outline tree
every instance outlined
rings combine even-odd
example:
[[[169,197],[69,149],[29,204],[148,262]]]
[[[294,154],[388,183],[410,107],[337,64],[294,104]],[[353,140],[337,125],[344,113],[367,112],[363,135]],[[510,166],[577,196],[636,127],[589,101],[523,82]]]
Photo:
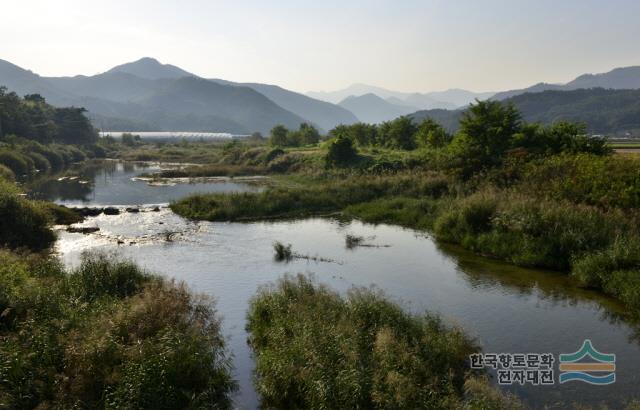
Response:
[[[512,137],[520,131],[522,126],[520,114],[514,106],[510,104],[504,105],[498,101],[479,101],[475,104],[472,104],[463,116],[460,122],[460,130],[449,146],[451,154],[456,161],[460,171],[464,177],[491,167],[501,164],[505,152],[512,147]]]
[[[301,123],[298,131],[300,143],[304,145],[317,144],[320,139],[320,135],[316,128],[311,125],[306,123]]]
[[[288,129],[283,125],[279,124],[272,128],[270,134],[269,141],[270,145],[275,146],[288,146],[288,139],[287,137],[288,133]]]
[[[353,162],[357,157],[357,151],[353,145],[353,141],[349,138],[344,136],[340,136],[331,141],[325,160],[328,166],[346,166]]]
[[[452,141],[452,136],[439,124],[431,118],[426,118],[418,127],[418,129],[415,135],[416,143],[420,146],[438,148],[448,145]]]
[[[411,150],[416,148],[415,133],[416,135],[417,128],[410,118],[405,116],[403,116],[393,120],[382,124],[379,129],[379,136],[382,143],[388,147],[406,150]]]

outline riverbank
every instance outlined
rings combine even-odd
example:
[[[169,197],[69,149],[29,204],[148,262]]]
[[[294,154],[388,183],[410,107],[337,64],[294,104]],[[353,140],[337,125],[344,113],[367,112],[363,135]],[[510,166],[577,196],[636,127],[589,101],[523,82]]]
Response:
[[[554,269],[574,275],[582,286],[598,289],[623,301],[634,315],[640,314],[640,284],[636,280],[640,245],[637,228],[640,219],[636,210],[640,201],[635,189],[634,169],[640,169],[640,160],[614,156],[603,158],[586,155],[554,157],[524,166],[507,186],[500,187],[508,169],[484,180],[460,181],[443,173],[428,171],[401,172],[381,175],[343,172],[335,172],[317,176],[282,177],[283,186],[270,187],[259,193],[195,195],[170,204],[173,211],[186,218],[213,221],[245,221],[303,217],[336,213],[374,223],[390,223],[431,232],[438,240],[459,244],[482,255],[503,259],[518,265]]]

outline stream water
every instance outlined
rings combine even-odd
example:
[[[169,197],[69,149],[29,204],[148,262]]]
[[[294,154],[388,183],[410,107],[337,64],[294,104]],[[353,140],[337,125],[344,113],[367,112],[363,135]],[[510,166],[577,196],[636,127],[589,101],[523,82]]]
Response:
[[[31,195],[69,205],[139,205],[143,212],[89,218],[83,225],[100,227],[100,231],[90,235],[60,231],[57,250],[66,265],[77,266],[83,251],[96,250],[113,252],[137,262],[150,271],[184,281],[195,291],[213,295],[224,321],[223,330],[234,358],[235,374],[240,386],[236,401],[238,408],[257,408],[260,402],[252,386],[253,359],[246,343],[245,320],[248,301],[259,287],[272,283],[286,274],[307,273],[337,290],[345,291],[354,286],[375,286],[409,310],[418,313],[427,310],[438,313],[451,323],[460,325],[475,338],[485,352],[502,353],[572,353],[578,350],[585,339],[590,339],[597,351],[616,354],[616,382],[610,385],[598,386],[576,381],[560,384],[556,372],[554,385],[539,386],[515,384],[504,388],[515,393],[533,407],[563,408],[575,402],[593,405],[606,404],[611,408],[622,408],[630,399],[639,398],[640,345],[638,327],[624,318],[624,311],[618,303],[595,292],[578,289],[566,275],[538,270],[524,269],[473,255],[456,247],[442,246],[423,233],[388,225],[374,225],[315,218],[294,221],[262,223],[215,223],[186,221],[163,206],[159,212],[146,212],[152,205],[165,204],[189,193],[207,191],[228,192],[260,189],[235,180],[166,186],[152,186],[133,178],[141,172],[153,170],[160,166],[111,163],[78,170],[72,179],[42,181],[30,187]],[[300,260],[284,263],[273,260],[273,241],[290,242],[297,253],[329,259],[335,262]],[[344,245],[346,234],[364,236],[369,246],[349,249]]]

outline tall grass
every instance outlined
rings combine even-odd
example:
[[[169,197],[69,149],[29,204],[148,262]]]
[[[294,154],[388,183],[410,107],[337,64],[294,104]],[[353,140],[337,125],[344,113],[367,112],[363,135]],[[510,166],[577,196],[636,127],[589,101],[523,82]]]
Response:
[[[115,260],[105,255],[86,255],[78,269],[67,273],[53,258],[0,251],[0,311],[4,312],[0,319],[0,408],[150,408],[157,409],[192,408],[231,408],[231,394],[235,389],[224,339],[220,332],[220,320],[210,300],[192,294],[185,286],[150,275],[129,262]]]
[[[344,297],[300,275],[282,279],[274,286],[263,289],[251,300],[247,328],[250,333],[250,343],[256,358],[256,387],[262,398],[264,406],[268,408],[297,408],[320,409],[356,408],[379,409],[402,408],[461,408],[472,399],[481,406],[487,400],[469,388],[466,395],[464,387],[468,369],[467,356],[477,349],[473,343],[461,330],[447,326],[437,317],[429,314],[415,316],[408,314],[379,293],[361,289],[353,289]]]
[[[173,211],[187,218],[211,220],[247,220],[265,218],[281,218],[307,216],[340,211],[349,205],[367,202],[381,198],[402,195],[418,197],[423,196],[439,197],[448,190],[449,182],[445,177],[424,174],[419,176],[408,174],[397,174],[399,175],[355,176],[347,178],[326,180],[306,184],[293,189],[286,187],[271,187],[259,193],[201,194],[188,197],[170,205]]]
[[[13,184],[0,179],[0,247],[18,248],[23,247],[38,250],[46,248],[52,244],[56,237],[49,228],[50,216],[45,207],[39,203],[23,198],[18,190]]]
[[[604,156],[581,154],[572,156],[566,155],[550,157],[530,164],[523,168],[521,180],[518,187],[520,191],[529,195],[592,205],[607,209],[613,208],[636,209],[640,206],[640,159],[618,155]]]

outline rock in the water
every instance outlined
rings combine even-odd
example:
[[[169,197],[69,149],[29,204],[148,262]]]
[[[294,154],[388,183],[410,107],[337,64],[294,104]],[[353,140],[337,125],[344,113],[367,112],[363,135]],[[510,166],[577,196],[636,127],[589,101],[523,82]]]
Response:
[[[118,215],[120,214],[120,210],[118,208],[110,207],[105,207],[103,211],[105,215]]]
[[[128,207],[127,209],[126,207],[126,212],[131,213],[138,213],[140,212],[139,208]]]
[[[100,230],[100,228],[95,226],[89,227],[78,227],[70,226],[65,230],[68,232],[73,233],[77,233],[88,234],[96,232]]]
[[[159,212],[160,210],[161,209],[157,206],[156,206],[150,210],[153,212]]]
[[[91,217],[100,215],[102,213],[102,209],[98,208],[91,208],[86,207],[82,208],[79,208],[75,211],[77,212],[82,216],[87,217]]]

